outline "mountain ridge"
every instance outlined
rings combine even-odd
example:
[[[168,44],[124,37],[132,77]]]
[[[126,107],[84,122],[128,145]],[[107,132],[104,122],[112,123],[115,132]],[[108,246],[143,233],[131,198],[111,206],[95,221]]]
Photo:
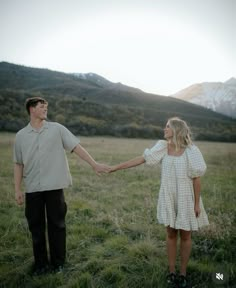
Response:
[[[0,62],[0,130],[5,131],[16,131],[23,127],[28,121],[28,116],[24,110],[24,102],[26,98],[36,96],[41,96],[47,99],[49,103],[49,118],[53,121],[57,121],[65,125],[73,132],[82,135],[108,135],[122,137],[163,138],[163,128],[168,118],[178,116],[186,120],[190,125],[194,133],[195,139],[203,140],[226,141],[236,141],[235,121],[225,116],[201,107],[173,97],[169,97],[147,93],[137,88],[127,86],[120,83],[114,83],[92,72],[89,79],[81,79],[77,76],[66,73],[44,69],[21,66],[5,62]],[[106,83],[96,82],[97,78],[102,79]]]

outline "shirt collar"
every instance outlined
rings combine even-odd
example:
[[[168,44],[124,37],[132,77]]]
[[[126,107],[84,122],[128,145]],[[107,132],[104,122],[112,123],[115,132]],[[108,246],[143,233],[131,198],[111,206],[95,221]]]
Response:
[[[30,125],[32,124],[28,123],[28,125],[26,127],[28,133],[34,132],[41,133],[43,130],[48,129],[48,124],[49,124],[45,119],[43,125],[40,129],[41,130],[37,130]]]

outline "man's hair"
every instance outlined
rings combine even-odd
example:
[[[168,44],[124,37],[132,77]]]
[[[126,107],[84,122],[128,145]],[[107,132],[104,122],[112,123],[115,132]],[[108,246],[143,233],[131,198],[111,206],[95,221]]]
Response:
[[[191,132],[190,129],[185,121],[177,117],[173,117],[168,120],[170,127],[173,131],[173,141],[176,146],[176,150],[180,150],[180,149],[188,146],[192,144],[191,136]]]
[[[38,103],[44,104],[48,104],[48,102],[44,99],[40,97],[30,97],[32,98],[27,98],[25,102],[25,106],[28,114],[30,115],[30,107],[36,107]]]

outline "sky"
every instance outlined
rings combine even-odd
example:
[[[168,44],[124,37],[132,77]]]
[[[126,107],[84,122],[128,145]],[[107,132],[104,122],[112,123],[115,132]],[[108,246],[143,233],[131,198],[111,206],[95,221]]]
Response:
[[[44,68],[69,73],[96,73],[113,82],[120,82],[126,85],[138,88],[146,92],[162,95],[171,95],[195,83],[208,82],[224,82],[232,77],[236,77],[236,0],[72,0],[0,0],[0,60],[32,67]]]

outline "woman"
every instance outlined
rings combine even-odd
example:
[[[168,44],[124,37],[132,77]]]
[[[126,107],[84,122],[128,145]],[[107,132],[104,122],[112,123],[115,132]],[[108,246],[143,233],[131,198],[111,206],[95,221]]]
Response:
[[[179,287],[187,287],[186,270],[191,250],[191,231],[197,230],[203,226],[209,224],[208,220],[200,195],[200,177],[206,172],[206,165],[202,155],[198,148],[192,142],[190,135],[190,130],[185,121],[176,117],[168,120],[164,132],[164,137],[166,140],[159,140],[154,147],[145,150],[143,155],[134,159],[128,161],[111,167],[110,172],[129,168],[143,164],[154,165],[160,163],[162,167],[161,174],[161,183],[157,211],[157,216],[159,223],[164,224],[167,232],[167,241],[166,239],[169,270],[167,277],[167,283],[176,288],[177,282]],[[178,278],[175,271],[178,231],[180,235],[180,250],[181,264],[179,277]]]

